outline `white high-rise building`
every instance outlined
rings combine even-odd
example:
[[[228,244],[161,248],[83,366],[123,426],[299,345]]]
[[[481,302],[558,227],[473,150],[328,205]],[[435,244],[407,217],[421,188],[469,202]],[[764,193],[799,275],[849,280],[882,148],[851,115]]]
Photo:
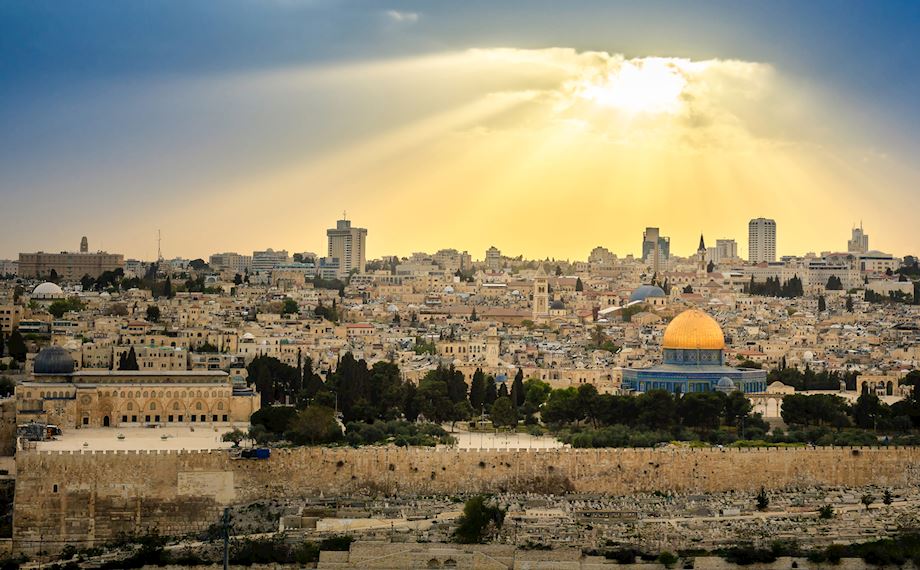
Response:
[[[286,264],[289,260],[289,256],[287,250],[275,251],[269,247],[266,251],[254,251],[250,263],[251,271],[257,274],[266,274],[279,265]]]
[[[858,228],[854,227],[852,230],[852,236],[850,240],[848,240],[848,246],[847,251],[850,253],[867,253],[869,250],[869,236],[864,231],[861,222]]]
[[[328,247],[327,258],[338,259],[338,277],[348,276],[354,269],[360,274],[365,273],[366,261],[366,243],[367,229],[363,228],[351,227],[351,221],[346,219],[343,212],[343,219],[337,221],[336,228],[327,229]]]
[[[772,262],[776,260],[776,222],[772,219],[759,218],[753,219],[749,222],[749,259],[750,263]]]

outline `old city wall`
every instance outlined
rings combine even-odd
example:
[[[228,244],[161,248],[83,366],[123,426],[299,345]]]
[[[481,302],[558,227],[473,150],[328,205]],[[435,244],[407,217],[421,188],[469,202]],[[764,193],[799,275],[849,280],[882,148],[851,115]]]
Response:
[[[151,530],[168,536],[202,531],[218,521],[224,506],[268,499],[366,494],[451,495],[480,492],[599,493],[620,495],[652,491],[707,492],[825,486],[903,486],[920,484],[920,448],[717,449],[477,450],[437,450],[422,448],[369,447],[365,448],[305,448],[274,450],[269,460],[235,460],[224,451],[198,452],[19,452],[14,511],[13,549],[17,551],[58,550],[69,544],[84,546],[108,542],[123,534],[142,534]]]

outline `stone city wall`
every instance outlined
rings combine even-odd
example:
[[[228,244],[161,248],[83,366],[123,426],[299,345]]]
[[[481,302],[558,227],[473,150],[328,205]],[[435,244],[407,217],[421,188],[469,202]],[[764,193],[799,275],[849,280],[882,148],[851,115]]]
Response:
[[[13,547],[16,551],[58,550],[69,544],[86,546],[108,542],[123,534],[142,534],[152,530],[164,535],[177,535],[202,531],[218,521],[224,506],[271,499],[350,495],[454,495],[485,492],[589,493],[627,495],[638,492],[711,492],[808,487],[870,485],[900,487],[920,484],[920,448],[657,449],[437,450],[426,448],[369,447],[276,449],[269,460],[231,459],[227,451],[53,452],[26,451],[18,453],[14,512]]]

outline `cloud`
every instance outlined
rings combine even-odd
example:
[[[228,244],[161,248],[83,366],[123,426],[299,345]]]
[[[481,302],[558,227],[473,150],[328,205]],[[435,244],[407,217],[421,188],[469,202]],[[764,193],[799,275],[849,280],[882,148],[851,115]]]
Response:
[[[412,12],[393,10],[389,10],[384,13],[390,21],[400,24],[414,24],[418,22],[420,18],[420,14],[416,12]]]

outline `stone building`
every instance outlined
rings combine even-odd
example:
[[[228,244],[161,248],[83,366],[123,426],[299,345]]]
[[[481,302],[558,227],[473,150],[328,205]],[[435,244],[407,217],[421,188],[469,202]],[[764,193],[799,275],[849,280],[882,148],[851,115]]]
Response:
[[[19,424],[35,421],[51,423],[63,428],[147,425],[182,425],[245,423],[260,406],[259,394],[242,383],[232,381],[227,372],[207,370],[149,370],[141,371],[75,370],[75,363],[67,350],[53,345],[42,350],[35,358],[32,378],[17,385],[15,391],[17,405],[16,418]]]

